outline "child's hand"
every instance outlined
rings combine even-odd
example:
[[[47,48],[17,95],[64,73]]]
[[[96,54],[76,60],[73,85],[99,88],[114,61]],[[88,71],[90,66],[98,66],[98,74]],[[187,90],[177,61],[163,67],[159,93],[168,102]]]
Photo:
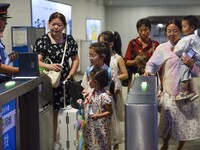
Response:
[[[79,104],[82,104],[82,99],[78,99],[76,102]]]
[[[97,120],[98,119],[98,115],[93,113],[92,115],[91,113],[91,117],[93,120]]]

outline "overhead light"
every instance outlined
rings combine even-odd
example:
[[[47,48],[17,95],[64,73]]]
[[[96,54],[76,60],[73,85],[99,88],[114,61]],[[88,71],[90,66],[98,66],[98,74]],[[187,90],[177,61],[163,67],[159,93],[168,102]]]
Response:
[[[161,23],[160,23],[158,24],[157,25],[158,28],[163,28],[165,26]]]

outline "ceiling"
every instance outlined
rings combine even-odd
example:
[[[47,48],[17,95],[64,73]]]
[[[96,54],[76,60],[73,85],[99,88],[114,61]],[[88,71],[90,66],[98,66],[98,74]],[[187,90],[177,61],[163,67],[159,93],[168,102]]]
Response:
[[[103,1],[103,3],[107,6],[155,6],[166,5],[164,6],[169,5],[200,5],[200,0],[95,0],[98,1]]]

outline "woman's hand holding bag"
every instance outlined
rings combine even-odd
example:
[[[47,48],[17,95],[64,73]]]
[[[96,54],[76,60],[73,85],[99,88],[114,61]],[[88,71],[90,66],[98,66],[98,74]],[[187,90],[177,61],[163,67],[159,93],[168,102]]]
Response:
[[[55,72],[57,71],[51,70],[43,70],[43,73],[47,74],[51,79],[52,85],[53,88],[57,88],[59,86],[60,82],[61,75],[61,71]],[[61,66],[61,69],[64,61],[64,59],[67,47],[67,42],[66,40],[63,54],[62,60],[60,64],[59,69]],[[47,61],[51,63],[49,64],[53,64],[53,62],[48,58],[47,57],[44,61],[44,63],[47,63]]]
[[[61,71],[47,70],[43,70],[43,73],[47,74],[51,79],[52,85],[53,88],[57,88],[59,86],[61,74]],[[53,63],[49,58],[46,58],[44,61],[44,63],[50,62],[50,64],[54,64]]]

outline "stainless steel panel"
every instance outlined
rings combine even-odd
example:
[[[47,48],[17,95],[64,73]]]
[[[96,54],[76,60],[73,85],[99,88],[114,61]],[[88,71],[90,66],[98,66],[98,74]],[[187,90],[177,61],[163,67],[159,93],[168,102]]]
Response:
[[[157,150],[158,148],[157,133],[157,102],[156,98],[157,92],[157,81],[156,77],[151,77],[139,76],[141,77],[136,77],[128,95],[127,98],[125,105],[125,146],[126,150]],[[146,90],[142,89],[141,85],[144,81],[148,84]]]
[[[53,138],[54,140],[53,135],[53,109],[52,105],[49,105],[45,107],[40,113],[40,120],[39,118],[40,126],[40,150],[53,150]]]
[[[148,105],[140,104],[136,104],[134,105],[126,105],[125,111],[126,115],[125,118],[125,122],[126,144],[125,143],[126,149],[127,150],[157,150],[157,109],[156,105]]]
[[[41,74],[39,80],[39,86],[38,84],[39,92],[39,108],[43,107],[45,105],[53,100],[53,90],[51,82],[51,79],[45,74]]]

